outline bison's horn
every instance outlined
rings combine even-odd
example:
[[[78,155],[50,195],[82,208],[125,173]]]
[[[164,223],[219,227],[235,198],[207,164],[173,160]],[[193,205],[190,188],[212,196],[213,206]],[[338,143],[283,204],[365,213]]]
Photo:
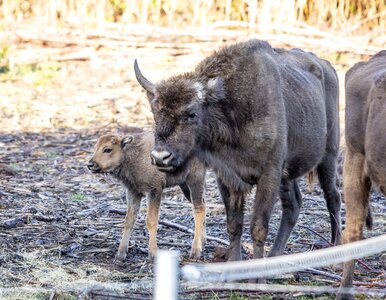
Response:
[[[152,83],[144,77],[138,65],[137,60],[138,59],[135,59],[134,64],[134,69],[137,80],[142,87],[148,92],[154,94],[155,90],[155,87],[153,83]]]

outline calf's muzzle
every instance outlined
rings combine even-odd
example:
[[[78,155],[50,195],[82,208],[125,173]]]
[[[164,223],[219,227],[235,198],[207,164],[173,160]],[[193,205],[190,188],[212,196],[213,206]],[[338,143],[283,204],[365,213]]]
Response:
[[[90,160],[87,165],[88,169],[94,173],[96,173],[100,171],[101,169],[99,165],[95,162],[92,160]]]

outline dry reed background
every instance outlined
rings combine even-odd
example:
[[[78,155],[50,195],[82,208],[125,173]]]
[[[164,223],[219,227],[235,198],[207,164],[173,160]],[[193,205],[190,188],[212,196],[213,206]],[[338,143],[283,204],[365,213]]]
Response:
[[[115,208],[124,209],[120,188],[116,184],[102,183],[86,172],[84,167],[97,136],[130,125],[151,126],[152,117],[142,92],[132,74],[133,57],[140,57],[143,68],[153,80],[174,72],[178,73],[188,70],[200,59],[225,43],[230,43],[256,34],[279,47],[301,47],[331,61],[337,70],[342,83],[346,69],[360,59],[365,59],[386,45],[386,0],[355,1],[349,0],[271,0],[203,0],[187,1],[165,0],[0,0],[0,163],[7,163],[17,175],[0,176],[0,248],[0,287],[10,287],[9,299],[20,298],[18,288],[23,287],[34,289],[26,294],[28,299],[42,287],[45,294],[38,299],[73,299],[60,293],[61,287],[78,282],[85,290],[85,283],[104,282],[130,282],[133,286],[142,280],[151,284],[151,265],[146,264],[146,237],[143,213],[137,225],[129,258],[121,265],[112,264],[123,220]],[[310,230],[329,237],[328,216],[318,189],[312,195],[306,193],[302,215],[288,245],[287,252],[300,252],[324,246]],[[208,233],[216,237],[226,237],[223,205],[219,201],[214,180],[209,178],[206,184],[208,215]],[[192,224],[190,206],[171,191],[164,198],[161,220],[165,216],[180,224]],[[159,231],[161,247],[177,247],[187,257],[191,236],[161,225]],[[328,275],[302,274],[279,281],[300,284],[337,285],[336,279],[330,279],[341,272],[330,267],[323,269]],[[373,271],[363,268],[358,271],[359,280],[384,287],[385,279],[378,271],[384,262],[378,257],[367,260]],[[372,204],[375,220],[375,230],[371,234],[380,234],[386,224],[384,198],[376,196]],[[218,243],[209,243],[204,254],[204,261],[212,261],[213,249]],[[233,32],[201,30],[193,32],[185,28],[212,29],[243,29]],[[141,299],[148,299],[151,288],[137,288]],[[277,208],[272,219],[274,229],[280,214]],[[11,228],[5,229],[10,220],[22,221]],[[211,299],[230,299],[212,294]],[[183,213],[175,216],[176,206],[180,212],[183,205]],[[176,30],[167,31],[158,26],[165,26]],[[343,115],[344,101],[340,107]]]
[[[328,28],[347,34],[359,33],[368,30],[382,29],[386,27],[386,0],[368,0],[364,1],[352,0],[233,0],[200,0],[188,1],[166,0],[85,0],[81,1],[73,0],[1,0],[0,5],[0,15],[3,22],[9,23],[31,19],[52,24],[78,24],[96,26],[102,26],[106,22],[116,22],[139,23],[175,27],[187,26],[242,27],[257,28],[264,31],[278,30],[287,26],[291,27],[309,25],[324,29]]]

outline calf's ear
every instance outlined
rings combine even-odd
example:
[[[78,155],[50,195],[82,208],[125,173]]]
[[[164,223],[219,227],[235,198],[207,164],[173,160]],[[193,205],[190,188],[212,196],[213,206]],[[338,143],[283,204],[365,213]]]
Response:
[[[130,136],[124,136],[126,137],[122,138],[121,143],[121,147],[122,149],[126,149],[126,148],[129,144],[133,143],[134,139],[134,136],[128,135]]]
[[[220,101],[226,98],[225,97],[224,81],[222,77],[214,77],[216,78],[212,78],[207,82],[206,89],[205,98],[208,103],[212,103]]]

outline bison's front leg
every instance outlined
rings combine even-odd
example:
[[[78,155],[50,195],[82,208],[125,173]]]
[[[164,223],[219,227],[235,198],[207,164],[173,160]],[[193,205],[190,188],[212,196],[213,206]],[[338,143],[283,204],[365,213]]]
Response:
[[[274,256],[281,255],[285,248],[288,239],[291,233],[293,228],[296,224],[299,214],[301,206],[302,201],[302,197],[296,180],[290,181],[286,180],[282,180],[280,188],[280,197],[282,205],[282,215],[279,229],[276,236],[274,244],[268,256]]]
[[[148,245],[149,255],[149,259],[152,260],[155,256],[156,252],[158,248],[157,243],[157,233],[158,223],[159,211],[161,199],[161,195],[162,191],[154,189],[150,192],[147,197],[148,202],[146,222],[147,229],[149,233],[149,240]]]
[[[195,226],[194,237],[190,256],[193,258],[199,258],[206,240],[205,217],[205,204],[203,198],[203,186],[202,182],[197,182],[193,180],[188,180],[188,185],[191,192],[191,197],[193,205],[193,209]]]
[[[121,240],[116,257],[117,259],[122,260],[126,258],[128,247],[128,245],[133,228],[137,218],[140,207],[141,201],[141,195],[132,195],[126,190],[127,211],[125,217],[124,228]]]
[[[222,181],[218,178],[218,186],[220,191],[221,197],[224,203],[226,211],[227,219],[227,229],[230,243],[228,251],[228,261],[241,260],[241,247],[240,243],[243,227],[243,220],[244,216],[243,212],[244,206],[244,193],[231,189],[224,185]]]
[[[353,153],[348,149],[345,156],[343,177],[345,201],[346,205],[346,228],[343,234],[343,242],[346,243],[352,242],[362,239],[363,229],[368,209],[369,193],[370,193],[371,183],[368,177],[363,174],[365,159],[363,155],[359,153]],[[349,288],[353,286],[354,261],[350,261],[344,264],[343,275],[341,286],[343,288]],[[337,299],[355,299],[352,294],[340,292],[337,296]]]
[[[280,168],[269,168],[268,165],[265,169],[258,182],[256,190],[256,197],[253,209],[253,214],[251,220],[251,233],[253,241],[254,258],[262,258],[264,254],[264,246],[268,233],[269,222],[274,204],[275,204],[280,184],[281,170]]]

